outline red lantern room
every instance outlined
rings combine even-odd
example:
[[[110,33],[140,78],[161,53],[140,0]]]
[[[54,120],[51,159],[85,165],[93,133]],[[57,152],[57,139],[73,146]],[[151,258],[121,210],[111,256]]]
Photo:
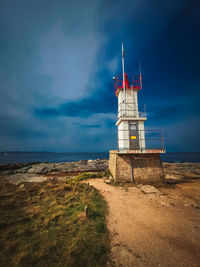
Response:
[[[142,79],[141,74],[133,76],[132,82],[131,83],[131,87],[129,84],[128,76],[125,72],[124,74],[125,88],[125,90],[134,89],[138,90],[142,89]],[[117,97],[118,95],[120,90],[123,90],[123,85],[124,87],[123,80],[123,75],[117,75],[116,79],[114,76],[115,84],[115,93]]]

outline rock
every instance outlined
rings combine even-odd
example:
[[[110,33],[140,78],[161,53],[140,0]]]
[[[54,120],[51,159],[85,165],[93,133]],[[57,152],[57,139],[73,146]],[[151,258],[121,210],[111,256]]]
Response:
[[[84,207],[84,215],[86,219],[88,215],[88,206],[86,204]]]
[[[6,164],[0,164],[0,173],[8,172],[10,173],[14,173],[15,171],[16,170],[21,169],[25,167],[30,168],[32,165],[37,164],[39,163],[37,162],[30,162],[28,163],[22,163]]]
[[[32,166],[32,167],[27,170],[27,173],[31,174],[35,173],[36,174],[40,174],[44,173],[48,164],[44,163],[39,163],[41,164],[36,164]]]
[[[163,205],[163,206],[170,207],[171,205],[169,203],[161,202],[159,203]]]
[[[21,189],[25,188],[24,187],[24,184],[22,184],[18,187]]]
[[[114,181],[113,177],[111,176],[109,176],[109,179],[111,182]]]
[[[140,186],[140,190],[145,193],[148,194],[155,194],[158,193],[156,194],[160,193],[159,190],[157,190],[154,186],[146,185],[142,185],[144,186]]]
[[[167,179],[169,178],[172,181],[174,178],[174,183],[179,181],[181,179],[185,179],[183,180],[189,179],[187,180],[194,178],[198,178],[200,174],[200,163],[187,163],[189,162],[181,163],[172,163],[164,162],[162,163],[164,168],[166,180]]]
[[[30,181],[43,181],[52,177],[56,177],[56,179],[64,179],[64,177],[68,177],[75,176],[78,174],[86,172],[101,172],[105,171],[108,167],[108,160],[95,160],[82,160],[74,162],[51,163],[47,163],[43,162],[43,163],[24,164],[0,165],[0,173],[4,178],[8,178],[14,182],[14,183]]]
[[[111,184],[111,183],[110,179],[106,178],[105,177],[104,182],[107,184]]]
[[[15,170],[14,174],[15,173],[27,173],[27,172],[31,167],[32,166],[28,166]]]

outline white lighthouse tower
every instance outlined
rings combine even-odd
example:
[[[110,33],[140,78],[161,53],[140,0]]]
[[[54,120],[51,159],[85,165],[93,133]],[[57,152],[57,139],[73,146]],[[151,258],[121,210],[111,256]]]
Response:
[[[139,108],[138,101],[138,93],[142,88],[142,81],[141,70],[139,75],[135,76],[129,85],[128,76],[124,71],[124,49],[122,43],[122,66],[123,74],[113,77],[115,81],[115,93],[118,99],[118,116],[116,124],[118,128],[118,150],[109,150],[109,169],[115,181],[125,182],[146,183],[161,183],[165,182],[165,176],[161,160],[160,154],[165,152],[164,148],[163,135],[162,130],[147,130],[143,127],[146,120],[146,110],[145,106]]]
[[[146,147],[145,146],[145,141],[144,122],[146,119],[146,115],[145,106],[142,107],[142,111],[138,109],[138,92],[142,87],[142,81],[141,70],[139,75],[132,82],[129,86],[128,75],[124,71],[124,53],[123,42],[122,44],[122,64],[123,76],[119,75],[115,78],[115,92],[118,99],[118,119],[116,124],[118,127],[118,151],[122,153],[126,151],[136,151],[145,152]]]

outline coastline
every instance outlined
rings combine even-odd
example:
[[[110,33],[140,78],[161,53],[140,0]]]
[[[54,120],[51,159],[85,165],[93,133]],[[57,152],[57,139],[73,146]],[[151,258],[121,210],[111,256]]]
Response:
[[[79,174],[89,172],[100,173],[106,171],[108,168],[108,159],[97,159],[95,160],[85,160],[66,162],[58,163],[38,162],[26,163],[4,164],[0,164],[0,177],[8,180],[13,183],[26,182],[41,182],[50,179],[62,180],[71,177],[73,177]],[[194,163],[188,162],[180,163],[176,163],[162,162],[165,174],[166,181],[170,183],[174,180],[196,179],[200,178],[200,163]]]

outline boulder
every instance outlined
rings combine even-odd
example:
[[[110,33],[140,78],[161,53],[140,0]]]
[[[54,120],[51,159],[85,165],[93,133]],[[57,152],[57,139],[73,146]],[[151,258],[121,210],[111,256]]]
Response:
[[[153,186],[149,185],[144,185],[139,187],[141,191],[147,194],[157,194],[161,192]]]

